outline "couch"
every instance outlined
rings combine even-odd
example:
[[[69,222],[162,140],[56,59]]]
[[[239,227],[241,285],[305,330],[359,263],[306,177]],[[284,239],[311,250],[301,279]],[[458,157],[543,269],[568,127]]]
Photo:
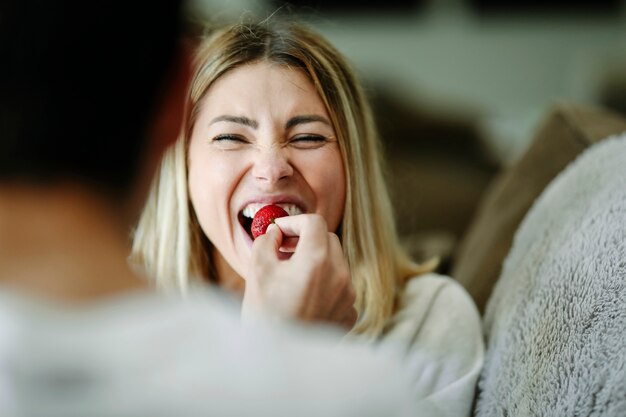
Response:
[[[483,199],[453,266],[453,274],[467,289],[485,313],[486,360],[477,391],[475,415],[482,417],[501,416],[626,416],[626,132],[626,119],[605,109],[561,102],[549,112],[528,149],[518,162],[498,176]]]

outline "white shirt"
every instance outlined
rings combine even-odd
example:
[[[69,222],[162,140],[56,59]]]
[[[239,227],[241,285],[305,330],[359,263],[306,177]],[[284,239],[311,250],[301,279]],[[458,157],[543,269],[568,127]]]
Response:
[[[86,307],[68,309],[0,291],[0,416],[12,417],[182,416],[404,416],[413,415],[411,400],[404,372],[395,361],[384,358],[365,346],[338,344],[340,335],[327,328],[305,329],[287,324],[242,333],[237,309],[213,294],[204,292],[183,303],[177,299],[151,294],[129,295]]]
[[[413,278],[407,285],[399,310],[374,350],[368,344],[339,343],[341,335],[328,327],[305,328],[285,322],[262,328],[241,330],[238,305],[207,291],[195,292],[185,303],[174,297],[153,294],[127,295],[85,307],[65,308],[5,291],[0,293],[0,415],[4,417],[141,416],[360,416],[469,416],[476,382],[482,364],[483,350],[478,313],[464,290],[452,280],[434,275]]]

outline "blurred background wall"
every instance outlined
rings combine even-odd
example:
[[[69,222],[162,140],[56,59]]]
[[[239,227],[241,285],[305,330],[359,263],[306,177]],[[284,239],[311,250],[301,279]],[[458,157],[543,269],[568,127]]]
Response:
[[[429,0],[370,0],[358,6],[344,0],[299,0],[286,5],[281,0],[195,0],[190,3],[190,14],[215,21],[240,19],[242,15],[268,17],[275,13],[296,15],[319,30],[347,56],[364,82],[374,105],[388,160],[388,178],[397,214],[400,233],[410,251],[419,259],[438,254],[443,260],[443,273],[484,192],[496,173],[516,160],[528,144],[541,118],[555,101],[566,100],[607,106],[626,113],[626,0]]]

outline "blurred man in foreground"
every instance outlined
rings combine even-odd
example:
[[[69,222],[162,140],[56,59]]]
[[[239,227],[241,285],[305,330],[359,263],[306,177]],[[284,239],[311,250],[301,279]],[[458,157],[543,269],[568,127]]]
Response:
[[[237,311],[217,290],[200,289],[186,302],[154,294],[144,278],[131,269],[126,261],[128,250],[128,227],[141,207],[149,181],[162,151],[177,137],[187,79],[187,61],[178,41],[181,6],[178,2],[133,2],[134,11],[121,0],[88,6],[83,2],[59,2],[8,0],[0,6],[0,416],[73,416],[314,415],[335,416],[400,415],[407,411],[407,387],[396,365],[359,348],[344,345],[338,350],[336,334],[329,330],[297,328],[285,323],[243,332],[237,331]]]

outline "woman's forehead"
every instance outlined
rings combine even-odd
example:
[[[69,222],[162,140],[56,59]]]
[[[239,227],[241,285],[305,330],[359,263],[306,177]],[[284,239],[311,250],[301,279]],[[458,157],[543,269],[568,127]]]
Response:
[[[328,118],[328,114],[325,104],[311,81],[300,69],[266,62],[258,62],[235,68],[224,74],[210,86],[200,104],[201,112],[238,111],[253,113],[260,111],[268,106],[272,106],[273,110],[285,113],[305,113],[320,114]]]

